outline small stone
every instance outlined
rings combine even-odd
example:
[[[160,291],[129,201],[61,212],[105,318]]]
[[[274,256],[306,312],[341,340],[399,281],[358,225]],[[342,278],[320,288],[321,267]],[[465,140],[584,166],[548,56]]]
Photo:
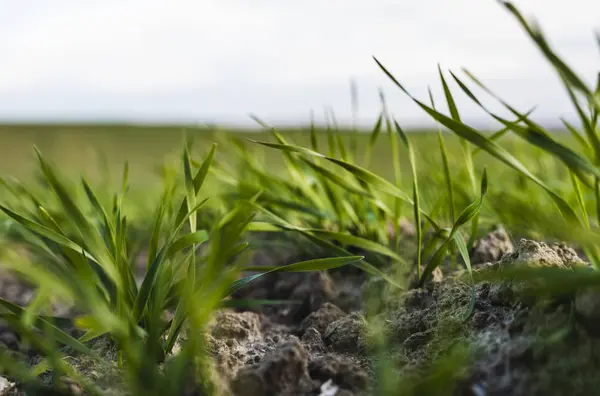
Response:
[[[302,322],[300,326],[301,332],[304,333],[308,328],[312,327],[322,334],[324,334],[328,326],[333,322],[342,318],[347,315],[342,310],[332,303],[326,302],[320,309],[307,316]]]
[[[324,339],[325,343],[333,350],[337,352],[347,352],[351,353],[356,352],[363,353],[367,347],[365,337],[367,328],[367,324],[365,320],[360,314],[355,312],[330,324],[325,332]]]
[[[514,247],[509,236],[506,231],[502,226],[497,226],[489,233],[475,243],[471,253],[471,264],[475,266],[483,264],[487,262],[496,262],[501,259],[503,255],[510,253],[514,251]]]

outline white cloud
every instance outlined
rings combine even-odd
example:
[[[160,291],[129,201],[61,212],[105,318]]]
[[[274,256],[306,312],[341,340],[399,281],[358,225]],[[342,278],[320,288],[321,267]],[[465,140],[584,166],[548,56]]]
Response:
[[[423,114],[403,96],[380,71],[370,56],[374,55],[423,99],[428,84],[438,89],[437,63],[457,71],[465,65],[506,99],[523,109],[539,103],[539,114],[545,118],[571,113],[560,84],[538,51],[509,13],[493,0],[422,0],[413,2],[340,0],[306,0],[301,2],[222,0],[123,0],[87,1],[64,0],[46,1],[24,0],[4,5],[0,21],[0,118],[74,118],[97,117],[141,119],[179,118],[245,121],[247,112],[255,112],[275,120],[305,121],[310,108],[319,111],[323,105],[333,105],[340,119],[349,119],[349,78],[356,78],[360,86],[362,118],[373,119],[378,111],[377,87],[384,87],[394,113],[411,120],[423,120]],[[592,82],[599,63],[593,37],[600,13],[600,2],[593,0],[573,0],[566,2],[523,0],[516,3],[528,16],[535,15],[552,42],[579,72]],[[482,117],[472,105],[462,111],[467,118]]]

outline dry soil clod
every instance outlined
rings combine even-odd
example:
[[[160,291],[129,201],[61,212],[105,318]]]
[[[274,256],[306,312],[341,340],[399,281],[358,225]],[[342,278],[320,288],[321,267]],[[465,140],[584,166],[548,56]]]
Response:
[[[367,329],[367,321],[358,313],[353,313],[331,323],[327,328],[324,335],[324,342],[334,351],[344,353],[356,353],[361,354],[367,351],[366,333]]]
[[[332,303],[326,302],[320,309],[308,315],[302,322],[300,326],[300,330],[303,335],[308,328],[313,327],[322,335],[324,335],[327,328],[330,324],[342,318],[347,315],[342,310]]]
[[[308,353],[297,338],[294,337],[281,344],[274,350],[265,355],[259,364],[242,369],[238,374],[232,383],[232,389],[235,395],[252,396],[277,395],[281,395],[285,394],[290,395],[297,394],[296,391],[301,381],[309,382],[308,365]]]

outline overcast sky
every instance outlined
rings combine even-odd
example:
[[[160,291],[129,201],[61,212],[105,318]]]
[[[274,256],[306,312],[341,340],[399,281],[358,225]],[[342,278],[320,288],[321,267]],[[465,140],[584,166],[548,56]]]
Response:
[[[536,119],[549,123],[573,113],[556,76],[511,15],[494,0],[183,0],[0,0],[0,119],[44,119],[211,122],[252,124],[247,114],[254,113],[272,123],[307,122],[312,108],[321,119],[324,106],[332,106],[340,122],[351,120],[349,79],[357,81],[359,97],[359,118],[364,124],[376,118],[379,109],[378,88],[384,88],[392,112],[404,124],[417,124],[428,118],[381,73],[371,56],[375,56],[420,98],[426,99],[427,85],[431,85],[441,103],[437,65],[457,71],[463,65],[523,112],[537,103]],[[600,56],[592,33],[600,28],[600,0],[518,0],[514,2],[529,16],[535,16],[561,55],[592,84],[600,67]],[[473,123],[488,119],[479,110],[461,98],[462,115]]]

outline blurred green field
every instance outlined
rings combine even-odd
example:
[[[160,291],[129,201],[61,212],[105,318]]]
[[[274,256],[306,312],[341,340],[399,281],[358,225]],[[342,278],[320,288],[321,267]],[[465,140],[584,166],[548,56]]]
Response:
[[[270,132],[257,130],[230,130],[168,126],[96,125],[0,125],[0,174],[28,181],[37,167],[33,147],[37,146],[45,156],[70,176],[76,176],[81,172],[93,179],[99,176],[105,166],[113,174],[120,174],[124,161],[129,161],[133,183],[153,183],[154,168],[166,161],[178,161],[185,132],[195,138],[194,150],[200,154],[214,142],[219,144],[216,158],[227,163],[229,153],[226,138],[231,136],[259,140],[273,141]],[[440,161],[436,131],[421,131],[410,132],[412,142],[421,160],[433,166]],[[388,139],[381,138],[374,144],[370,169],[388,179],[392,179],[391,153]],[[279,170],[283,162],[280,152],[249,143],[248,148],[263,161],[268,169]],[[363,156],[370,139],[370,130],[363,130],[356,134],[348,131],[340,133],[349,144],[355,142],[359,160]],[[291,142],[304,147],[310,146],[310,136],[308,128],[284,129],[279,131]],[[459,139],[447,132],[445,138],[450,158],[455,158],[460,147]],[[322,153],[328,150],[328,138],[325,130],[320,130],[317,135]],[[506,136],[504,143],[510,149],[517,149],[518,142]],[[400,157],[402,169],[408,170],[408,159],[404,155]],[[491,162],[484,153],[480,162],[487,165]],[[530,148],[522,144],[524,150]]]

